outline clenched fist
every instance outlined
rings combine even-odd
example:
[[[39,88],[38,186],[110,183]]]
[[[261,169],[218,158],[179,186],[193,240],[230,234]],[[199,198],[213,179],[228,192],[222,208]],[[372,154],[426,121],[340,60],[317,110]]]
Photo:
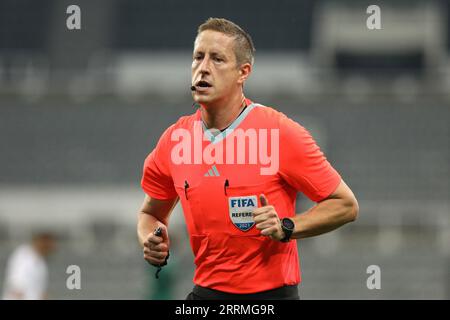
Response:
[[[164,265],[166,258],[169,253],[169,246],[170,244],[167,229],[165,225],[161,223],[157,226],[161,228],[162,232],[161,236],[157,236],[152,231],[148,236],[144,243],[144,247],[143,251],[144,255],[144,259],[152,265],[157,266]]]
[[[281,223],[277,213],[274,207],[268,204],[267,199],[263,193],[260,196],[261,207],[254,209],[253,216],[257,229],[261,231],[261,235],[265,236],[269,236],[270,238],[278,241],[284,238],[285,234],[281,227]]]

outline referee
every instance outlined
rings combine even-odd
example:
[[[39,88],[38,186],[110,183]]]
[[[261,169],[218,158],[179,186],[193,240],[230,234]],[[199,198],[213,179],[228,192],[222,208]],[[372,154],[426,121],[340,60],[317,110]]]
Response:
[[[299,299],[298,288],[301,278],[296,239],[314,236],[328,232],[356,219],[359,210],[356,198],[337,172],[329,163],[307,130],[280,112],[246,98],[243,91],[244,84],[252,71],[255,50],[250,36],[241,28],[232,22],[222,18],[211,18],[199,26],[193,53],[191,91],[198,110],[191,115],[182,117],[164,132],[153,151],[145,159],[141,184],[146,195],[139,214],[137,233],[145,258],[151,265],[162,266],[167,262],[170,245],[168,229],[169,216],[177,201],[181,201],[195,262],[194,287],[185,299]],[[299,191],[317,204],[303,213],[295,214],[295,199]]]

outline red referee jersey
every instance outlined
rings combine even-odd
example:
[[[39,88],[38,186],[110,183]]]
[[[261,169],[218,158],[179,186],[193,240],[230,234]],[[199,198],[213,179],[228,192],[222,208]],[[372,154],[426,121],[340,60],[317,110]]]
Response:
[[[247,107],[227,130],[215,135],[204,126],[201,120],[200,110],[189,116],[182,117],[164,132],[156,147],[145,160],[141,184],[144,191],[150,196],[157,199],[167,199],[180,198],[196,264],[194,283],[201,286],[230,293],[254,293],[288,285],[298,284],[301,278],[296,240],[285,243],[262,236],[256,228],[251,215],[253,209],[260,206],[259,195],[263,193],[281,218],[294,216],[296,194],[300,191],[312,200],[317,202],[326,198],[336,189],[341,180],[340,176],[331,166],[307,130],[277,110],[254,103],[246,98]]]

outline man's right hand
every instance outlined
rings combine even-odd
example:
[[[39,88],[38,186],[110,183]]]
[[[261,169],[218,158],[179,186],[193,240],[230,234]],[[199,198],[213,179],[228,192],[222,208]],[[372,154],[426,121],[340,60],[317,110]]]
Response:
[[[163,265],[167,256],[169,252],[169,241],[167,229],[165,225],[161,223],[158,223],[158,227],[160,227],[162,231],[161,236],[155,236],[154,231],[150,233],[144,243],[144,250],[143,248],[144,255],[144,259],[149,263],[155,266]]]

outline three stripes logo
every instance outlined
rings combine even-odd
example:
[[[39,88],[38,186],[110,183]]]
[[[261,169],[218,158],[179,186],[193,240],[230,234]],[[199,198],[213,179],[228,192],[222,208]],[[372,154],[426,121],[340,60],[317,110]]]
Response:
[[[204,177],[213,176],[220,176],[219,171],[217,169],[215,165],[213,165],[211,169],[209,169],[207,173],[205,173]]]

